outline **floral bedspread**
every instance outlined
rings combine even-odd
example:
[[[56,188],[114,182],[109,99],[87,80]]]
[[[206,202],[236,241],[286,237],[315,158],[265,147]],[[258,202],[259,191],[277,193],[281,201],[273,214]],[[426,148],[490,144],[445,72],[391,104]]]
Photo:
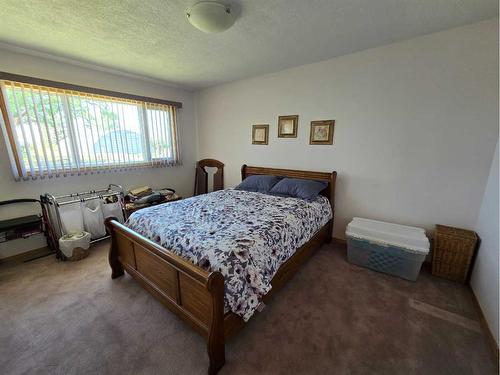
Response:
[[[239,315],[246,321],[253,315],[261,299],[271,288],[271,280],[281,265],[292,256],[296,249],[308,241],[332,216],[331,208],[327,199],[322,196],[311,202],[300,199],[279,197],[258,193],[227,189],[211,193],[143,209],[132,214],[126,224],[130,228],[166,248],[170,249],[176,254],[209,271],[220,271],[225,278],[225,300],[226,308]]]

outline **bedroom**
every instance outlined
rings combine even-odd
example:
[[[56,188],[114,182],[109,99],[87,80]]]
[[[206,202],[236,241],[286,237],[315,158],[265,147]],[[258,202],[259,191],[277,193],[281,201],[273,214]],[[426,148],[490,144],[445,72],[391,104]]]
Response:
[[[212,21],[225,30],[208,33],[202,17],[211,17],[192,1],[91,1],[25,2],[2,0],[0,10],[0,79],[2,83],[0,161],[0,201],[38,199],[47,192],[55,197],[120,185],[126,193],[134,188],[171,189],[182,199],[142,210],[131,215],[150,227],[166,228],[159,248],[130,234],[118,223],[107,225],[116,244],[111,260],[115,279],[108,261],[110,239],[92,243],[85,259],[63,262],[47,249],[44,234],[0,242],[0,365],[5,373],[207,373],[328,373],[434,374],[451,373],[498,373],[498,228],[498,2],[490,0],[448,1],[228,1]],[[271,257],[274,295],[268,299],[269,282],[259,291],[257,303],[248,314],[227,315],[237,309],[237,299],[230,306],[218,276],[208,293],[208,271],[220,271],[203,262],[203,255],[184,258],[165,249],[169,241],[192,239],[195,232],[216,233],[224,214],[208,218],[196,215],[230,207],[227,201],[245,176],[276,176],[274,187],[289,177],[324,183],[318,198],[324,203],[315,228],[308,219],[294,229],[309,232],[304,240]],[[429,252],[415,282],[350,263],[346,231],[356,217],[425,229]],[[433,275],[436,224],[468,230],[478,236],[464,283]],[[267,223],[265,202],[280,202],[294,219],[307,200],[251,191],[237,206],[240,220],[259,218],[255,225]],[[222,191],[194,196],[194,190],[217,187],[196,170],[197,161],[213,158],[223,163]],[[0,205],[0,221],[39,213],[39,204]],[[270,225],[275,236],[288,235],[293,226],[285,219]],[[224,241],[215,233],[197,240],[211,251]],[[37,142],[49,123],[56,141]],[[97,101],[110,111],[89,112]],[[33,138],[29,152],[15,147]],[[146,275],[138,271],[141,260],[149,265]],[[173,294],[154,295],[158,287],[171,290]],[[28,114],[18,123],[16,114],[24,109]],[[85,118],[99,118],[94,125],[85,125]],[[119,131],[110,131],[109,120],[116,122]],[[296,250],[309,243],[310,254]],[[169,144],[164,149],[155,147],[159,140]],[[183,217],[176,224],[169,217]]]

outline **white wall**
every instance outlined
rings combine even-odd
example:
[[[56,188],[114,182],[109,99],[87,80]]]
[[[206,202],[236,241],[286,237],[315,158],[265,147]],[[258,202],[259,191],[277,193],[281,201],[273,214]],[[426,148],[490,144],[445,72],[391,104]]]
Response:
[[[180,89],[139,79],[131,78],[24,54],[8,50],[0,49],[0,71],[37,77],[52,80],[164,99],[182,102],[184,106],[178,113],[181,153],[183,166],[179,167],[147,169],[116,173],[99,174],[16,182],[13,177],[10,167],[4,140],[0,135],[0,200],[19,198],[37,198],[41,193],[49,192],[55,195],[101,187],[105,187],[110,183],[122,184],[126,189],[147,184],[154,188],[171,187],[175,189],[184,196],[191,195],[194,184],[194,167],[197,151],[193,93]],[[38,247],[41,241],[36,242],[24,240],[20,240],[0,244],[0,258],[12,255],[21,251]],[[19,210],[8,208],[0,208],[0,218],[16,216]],[[21,210],[27,212],[27,208]]]
[[[474,266],[471,281],[471,286],[484,314],[490,328],[495,338],[498,346],[499,334],[499,222],[499,152],[497,143],[496,150],[482,202],[478,219],[476,224],[475,229],[481,239],[481,243]]]
[[[474,24],[279,72],[218,86],[201,91],[195,96],[199,139],[199,156],[219,159],[226,164],[226,186],[235,186],[240,180],[239,169],[242,164],[327,171],[338,170],[334,236],[343,237],[346,225],[353,215],[398,222],[432,229],[436,223],[471,228],[475,225],[498,134],[498,18]],[[336,119],[334,146],[312,146],[308,144],[310,120]],[[299,114],[298,139],[277,139],[277,116]],[[270,138],[268,146],[251,145],[251,125],[270,123]]]

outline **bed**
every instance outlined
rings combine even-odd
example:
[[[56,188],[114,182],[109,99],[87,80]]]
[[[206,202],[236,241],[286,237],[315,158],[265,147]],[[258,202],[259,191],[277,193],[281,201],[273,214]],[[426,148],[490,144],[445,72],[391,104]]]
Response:
[[[329,173],[243,166],[241,170],[242,179],[252,175],[269,175],[326,181],[328,186],[314,202],[308,202],[294,198],[285,198],[228,189],[142,210],[131,216],[125,226],[112,218],[106,219],[106,227],[112,238],[109,257],[113,278],[121,277],[125,270],[156,298],[190,325],[206,339],[209,359],[209,374],[215,374],[225,364],[225,342],[239,330],[254,315],[261,303],[265,303],[295,272],[299,267],[322,243],[331,241],[333,224],[334,196],[336,172]]]

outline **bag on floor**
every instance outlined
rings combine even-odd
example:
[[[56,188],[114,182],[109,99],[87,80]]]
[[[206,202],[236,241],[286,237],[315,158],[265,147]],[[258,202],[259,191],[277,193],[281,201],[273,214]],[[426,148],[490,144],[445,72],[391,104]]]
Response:
[[[89,254],[88,250],[90,245],[91,236],[89,232],[82,231],[82,232],[67,234],[63,236],[59,239],[59,248],[65,257],[70,260],[80,260],[84,258]]]
[[[104,219],[101,205],[100,200],[96,199],[82,203],[83,218],[85,230],[91,234],[91,239],[96,239],[102,237],[106,235],[106,230],[104,224]]]

